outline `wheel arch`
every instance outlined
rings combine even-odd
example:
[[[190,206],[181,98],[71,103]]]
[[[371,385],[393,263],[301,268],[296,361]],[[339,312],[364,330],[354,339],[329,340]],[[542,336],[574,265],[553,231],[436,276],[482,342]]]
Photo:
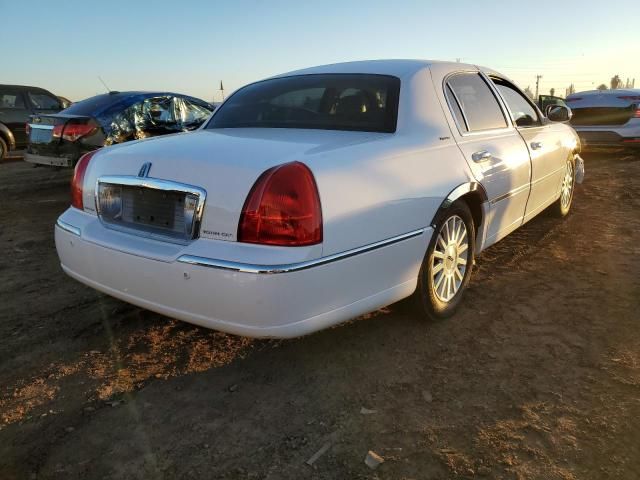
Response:
[[[0,123],[0,135],[7,144],[9,151],[14,150],[15,150],[15,139],[12,132],[11,131],[4,123]]]
[[[468,182],[459,185],[450,192],[443,201],[429,224],[435,227],[438,219],[455,201],[461,200],[465,202],[470,209],[475,225],[476,231],[478,231],[484,219],[482,204],[488,200],[487,194],[482,185],[477,182]]]

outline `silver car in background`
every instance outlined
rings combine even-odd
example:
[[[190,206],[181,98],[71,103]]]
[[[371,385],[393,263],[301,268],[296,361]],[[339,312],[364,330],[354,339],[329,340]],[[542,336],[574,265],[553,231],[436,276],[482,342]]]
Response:
[[[602,91],[598,90],[574,93],[565,99],[573,114],[570,124],[577,132],[580,138],[583,149],[618,147],[633,148],[640,152],[640,89],[616,89]]]

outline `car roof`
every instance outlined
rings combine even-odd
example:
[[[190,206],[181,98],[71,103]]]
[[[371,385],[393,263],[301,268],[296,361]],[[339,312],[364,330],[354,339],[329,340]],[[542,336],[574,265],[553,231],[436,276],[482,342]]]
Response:
[[[149,98],[167,96],[176,96],[192,100],[197,103],[208,104],[204,100],[184,94],[162,91],[125,91],[123,92],[115,91],[107,93],[93,96],[74,103],[63,112],[78,115],[89,115],[98,117],[111,111],[115,108],[126,108],[135,103]]]
[[[297,70],[274,76],[273,78],[299,75],[331,73],[375,74],[384,75],[389,75],[400,77],[413,74],[436,63],[443,66],[450,66],[452,69],[469,68],[477,70],[478,66],[455,62],[451,62],[432,60],[410,59],[385,59],[383,60],[368,60],[337,63],[318,66]]]
[[[602,95],[612,95],[616,96],[623,95],[640,95],[640,89],[615,89],[609,90],[592,90],[572,93],[566,97],[569,98],[577,96]]]
[[[0,84],[0,88],[2,88],[14,90],[32,90],[41,91],[49,93],[51,93],[50,91],[44,88],[40,87],[39,87],[24,85],[1,84]]]
[[[105,98],[109,97],[117,100],[133,96],[142,98],[147,97],[161,96],[168,95],[184,97],[191,98],[196,98],[189,95],[179,93],[164,91],[113,91],[103,94],[99,94],[94,97],[98,97]]]

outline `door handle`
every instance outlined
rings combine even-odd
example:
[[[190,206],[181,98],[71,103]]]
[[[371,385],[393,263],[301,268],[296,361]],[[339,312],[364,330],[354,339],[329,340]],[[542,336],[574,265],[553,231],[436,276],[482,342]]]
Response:
[[[543,145],[542,144],[541,142],[533,142],[530,144],[532,149],[535,150],[541,149]]]
[[[492,158],[492,154],[490,152],[486,150],[481,150],[483,151],[479,151],[472,154],[472,160],[475,162],[480,162],[488,160]]]

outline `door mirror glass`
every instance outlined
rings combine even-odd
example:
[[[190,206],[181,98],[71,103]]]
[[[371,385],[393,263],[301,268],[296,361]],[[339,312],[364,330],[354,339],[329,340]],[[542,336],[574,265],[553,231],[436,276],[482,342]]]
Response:
[[[554,122],[566,122],[572,119],[572,113],[570,108],[566,106],[560,105],[549,105],[546,112],[548,119]]]

